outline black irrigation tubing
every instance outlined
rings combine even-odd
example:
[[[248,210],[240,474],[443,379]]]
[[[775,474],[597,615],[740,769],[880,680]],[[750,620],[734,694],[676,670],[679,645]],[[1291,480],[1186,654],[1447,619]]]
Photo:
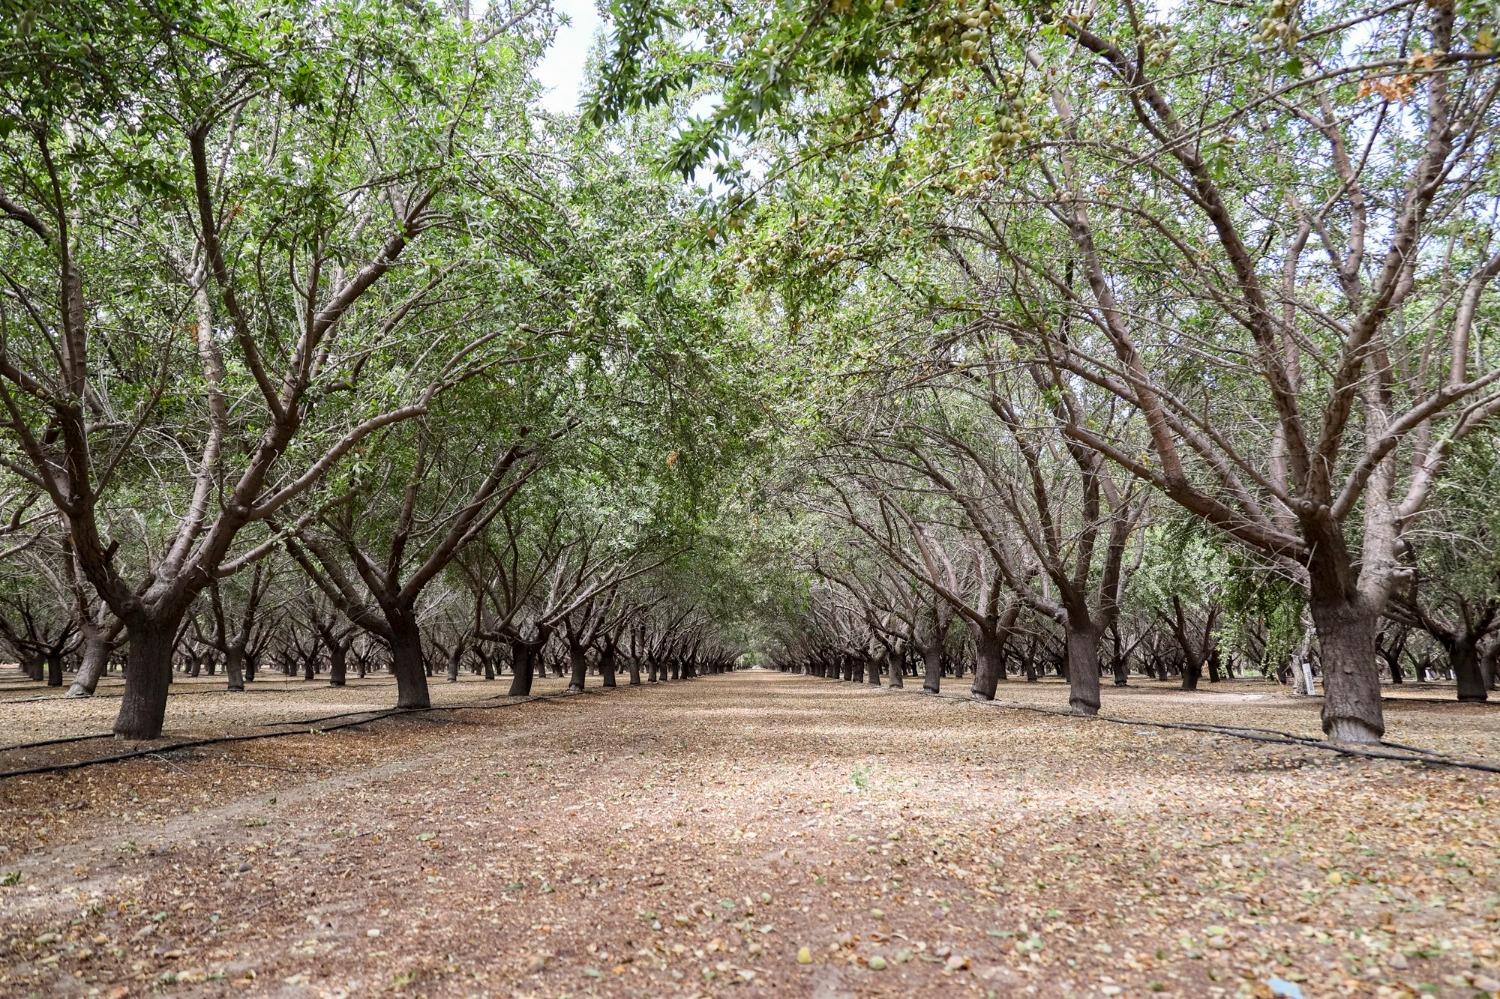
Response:
[[[1459,701],[1456,696],[1451,698],[1415,697],[1382,695],[1382,701],[1393,703],[1407,703],[1448,705],[1458,703],[1468,704],[1477,707],[1486,707],[1493,708],[1500,707],[1500,703],[1488,701]]]
[[[255,727],[264,728],[275,728],[289,726],[304,726],[386,710],[381,708],[370,708],[308,718],[260,723]],[[104,732],[4,746],[0,746],[0,753],[113,737],[113,732]],[[492,695],[469,703],[477,705],[511,695]],[[186,693],[207,693],[205,692],[183,692]]]
[[[109,737],[113,733],[99,733],[93,734],[57,738],[28,743],[0,747],[0,752],[8,752],[14,750],[32,749],[55,745],[79,742]]]
[[[256,685],[232,692],[227,687],[202,690],[185,690],[172,693],[174,697],[261,693],[292,694],[304,693],[308,690],[325,689],[324,685],[292,687],[292,684],[318,683],[300,678],[289,678],[285,680],[267,681],[246,681]],[[35,703],[47,701],[79,701],[117,699],[122,695],[123,687],[76,698],[64,694],[17,698],[0,698],[0,706],[7,704]],[[352,683],[342,688],[333,688],[331,684],[326,685],[327,689],[355,689],[395,687],[394,681]]]
[[[400,714],[416,714],[431,711],[473,709],[481,707],[501,707],[509,705],[484,705],[479,701],[471,704],[408,709],[404,708],[385,709],[374,708],[311,719],[299,719],[270,723],[266,727],[293,727],[292,731],[217,737],[206,740],[189,740],[163,747],[123,753],[95,759],[0,773],[0,780],[10,777],[80,768],[98,763],[112,762],[197,746],[307,734],[320,734],[381,720]],[[112,737],[113,733],[94,734],[5,747],[0,752],[42,747],[49,745]],[[358,715],[372,716],[355,722],[315,729],[305,727],[319,722],[351,717]],[[554,695],[539,695],[515,703],[547,699]]]
[[[93,759],[0,772],[0,780],[18,777],[68,771],[96,765],[118,762],[185,749],[308,734],[320,735],[382,720],[399,715],[416,715],[430,712],[497,709],[537,702],[559,702],[581,694],[602,694],[605,688],[595,688],[573,693],[532,695],[502,704],[486,703],[497,698],[491,697],[465,703],[414,708],[375,709],[347,714],[371,714],[371,717],[321,728],[217,737],[184,741],[166,746],[145,748]],[[80,741],[100,736],[85,736],[56,741]],[[647,686],[627,684],[614,690]],[[286,722],[278,724],[293,725],[298,722]]]
[[[270,739],[296,735],[321,734],[370,723],[397,714],[404,713],[409,709],[392,709],[369,718],[313,730],[301,730],[188,740],[166,746],[140,749],[93,759],[0,772],[0,780],[24,776],[62,772],[102,764],[118,762],[146,756],[156,756],[166,753],[185,749],[263,739]]]
[[[56,745],[102,739],[113,738],[113,731],[68,737],[64,737],[0,747],[0,753],[33,749]],[[316,718],[300,719],[264,723],[256,727],[278,727],[311,725],[319,722],[358,715],[375,713],[388,709],[373,708]]]
[[[930,695],[952,703],[1034,712],[1059,717],[1124,725],[1217,734],[1263,743],[1301,746],[1353,757],[1414,763],[1500,774],[1500,766],[1481,762],[1456,759],[1432,751],[1403,747],[1421,755],[1406,755],[1358,749],[1275,730],[1243,728],[1196,723],[1159,722],[1103,716],[1083,716],[1059,710],[999,701],[981,701],[948,694]],[[917,693],[906,689],[883,686],[877,689],[883,693]]]

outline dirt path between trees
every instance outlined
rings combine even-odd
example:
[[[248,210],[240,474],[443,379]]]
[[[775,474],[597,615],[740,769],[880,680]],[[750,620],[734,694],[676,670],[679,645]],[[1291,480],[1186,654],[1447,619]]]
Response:
[[[1263,746],[1210,735],[1108,725],[861,690],[840,683],[754,672],[482,711],[392,719],[366,729],[220,747],[0,784],[0,950],[0,995],[448,995],[543,996],[1270,995],[1274,977],[1308,995],[1464,995],[1500,986],[1500,781],[1485,774],[1349,760],[1301,747]],[[1468,722],[1488,745],[1500,718],[1489,712]],[[1402,733],[1419,745],[1424,711]]]

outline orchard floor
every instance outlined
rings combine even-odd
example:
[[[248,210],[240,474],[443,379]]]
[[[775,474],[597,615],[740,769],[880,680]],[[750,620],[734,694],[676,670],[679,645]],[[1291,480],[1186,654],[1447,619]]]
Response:
[[[1220,735],[1086,721],[791,676],[755,672],[480,709],[399,717],[344,731],[208,746],[0,784],[0,995],[553,996],[1268,995],[1271,978],[1298,984],[1305,995],[1472,995],[1500,983],[1500,777],[1468,770],[1351,759],[1300,745],[1266,745]],[[1105,692],[1107,711],[1125,718],[1224,723],[1316,734],[1316,703],[1288,699],[1266,685],[1230,686],[1189,696],[1158,687]],[[1500,710],[1418,700],[1386,704],[1393,740],[1476,759],[1500,760]],[[101,712],[69,723],[90,733],[110,715],[103,700],[87,710],[5,702],[6,734],[46,738],[47,710]],[[1004,686],[1002,701],[1060,707],[1064,688],[1056,684]],[[227,724],[178,711],[203,697],[173,697],[169,735]],[[481,697],[490,684],[433,685],[440,697]],[[298,710],[333,712],[308,685]]]

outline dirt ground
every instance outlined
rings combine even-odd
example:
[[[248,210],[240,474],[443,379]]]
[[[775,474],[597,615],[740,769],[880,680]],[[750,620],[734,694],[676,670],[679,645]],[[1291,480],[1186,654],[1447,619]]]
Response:
[[[366,709],[379,710],[393,706],[397,697],[394,679],[385,675],[350,680],[342,689],[329,686],[326,675],[310,681],[263,673],[242,692],[228,692],[223,676],[174,679],[164,734],[168,739],[240,733],[260,726],[304,718]],[[45,739],[110,733],[124,685],[117,673],[101,681],[96,697],[79,699],[64,697],[66,688],[47,688],[24,679],[15,667],[0,667],[0,748]],[[465,673],[456,684],[447,682],[446,675],[429,678],[432,704],[443,705],[504,696],[511,682],[509,675],[490,681]],[[566,688],[566,678],[535,678],[533,693],[556,693]],[[0,757],[0,769],[14,769],[14,760]]]
[[[1119,725],[759,672],[655,686],[395,718],[341,731],[209,746],[53,775],[0,780],[0,995],[551,996],[1270,995],[1273,979],[1306,995],[1474,995],[1500,986],[1500,776],[1466,770],[1349,759],[1304,746],[1255,743],[1216,734]],[[1105,693],[1107,713],[1126,718],[1230,724],[1317,735],[1317,706],[1255,683],[1185,695],[1156,686]],[[171,737],[385,705],[391,691],[286,686],[243,695],[174,696],[167,720]],[[1473,759],[1500,761],[1500,710],[1443,703],[1418,689],[1387,705],[1392,740]],[[0,705],[5,743],[107,729],[112,707],[104,699],[79,707],[41,700]],[[1056,708],[1065,700],[1059,684],[1010,684],[999,692],[1004,704]],[[504,687],[480,681],[433,685],[437,698],[479,701]]]

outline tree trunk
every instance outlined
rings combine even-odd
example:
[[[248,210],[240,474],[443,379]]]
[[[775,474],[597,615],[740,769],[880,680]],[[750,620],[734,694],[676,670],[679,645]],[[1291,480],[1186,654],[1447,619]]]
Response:
[[[225,657],[225,671],[227,679],[227,690],[232,691],[243,692],[245,683],[244,668],[245,656],[243,646],[233,645],[227,651]]]
[[[1349,600],[1318,600],[1315,592],[1310,611],[1318,638],[1324,690],[1322,723],[1325,734],[1335,743],[1378,743],[1384,734],[1379,675],[1376,659],[1375,638],[1377,615]]]
[[[882,653],[867,657],[865,667],[865,680],[870,685],[881,686],[881,660],[885,657]]]
[[[1448,646],[1451,667],[1457,681],[1457,697],[1459,701],[1476,702],[1486,701],[1488,697],[1486,679],[1480,664],[1476,642],[1471,634],[1462,634]]]
[[[1067,673],[1070,689],[1069,706],[1072,713],[1088,716],[1096,715],[1100,707],[1099,646],[1099,632],[1091,622],[1076,626],[1070,622],[1066,635],[1066,651]]]
[[[627,667],[629,678],[628,684],[632,686],[637,686],[641,684],[641,672],[638,658],[632,655],[627,658]]]
[[[942,645],[935,643],[922,646],[922,653],[924,672],[923,692],[931,694],[939,694],[942,668],[942,656],[943,650]]]
[[[330,653],[330,687],[342,687],[346,685],[347,671],[347,663],[349,648],[348,643],[336,641],[332,645]]]
[[[533,658],[537,647],[528,642],[511,641],[513,669],[512,681],[507,696],[527,697],[531,694],[533,674]]]
[[[889,686],[895,688],[904,688],[905,657],[903,652],[893,647],[887,654],[887,662],[889,674]]]
[[[614,649],[607,646],[600,652],[599,665],[603,686],[607,688],[617,687],[617,667],[616,654]]]
[[[127,656],[125,670],[125,688],[113,730],[118,738],[133,740],[147,740],[161,737],[172,674],[173,658],[179,619],[145,623],[127,629]]]
[[[567,650],[571,668],[570,681],[567,690],[572,693],[582,692],[585,688],[587,668],[586,650],[584,646],[570,642]]]
[[[1189,652],[1184,661],[1184,665],[1181,675],[1180,689],[1186,691],[1197,691],[1202,673],[1202,662],[1194,652]]]
[[[425,708],[430,706],[430,700],[419,626],[408,614],[398,612],[387,616],[391,631],[391,670],[396,680],[398,691],[397,708]]]
[[[1003,641],[995,631],[975,629],[976,662],[971,689],[971,697],[976,700],[988,701],[993,700],[997,686],[1004,676]]]
[[[52,650],[46,655],[47,669],[47,687],[61,687],[63,683],[63,654],[61,650]],[[1475,662],[1477,669],[1477,658]]]
[[[66,696],[72,698],[93,696],[98,682],[106,667],[111,650],[111,645],[105,635],[104,630],[85,626],[84,631],[84,640],[80,665]]]

